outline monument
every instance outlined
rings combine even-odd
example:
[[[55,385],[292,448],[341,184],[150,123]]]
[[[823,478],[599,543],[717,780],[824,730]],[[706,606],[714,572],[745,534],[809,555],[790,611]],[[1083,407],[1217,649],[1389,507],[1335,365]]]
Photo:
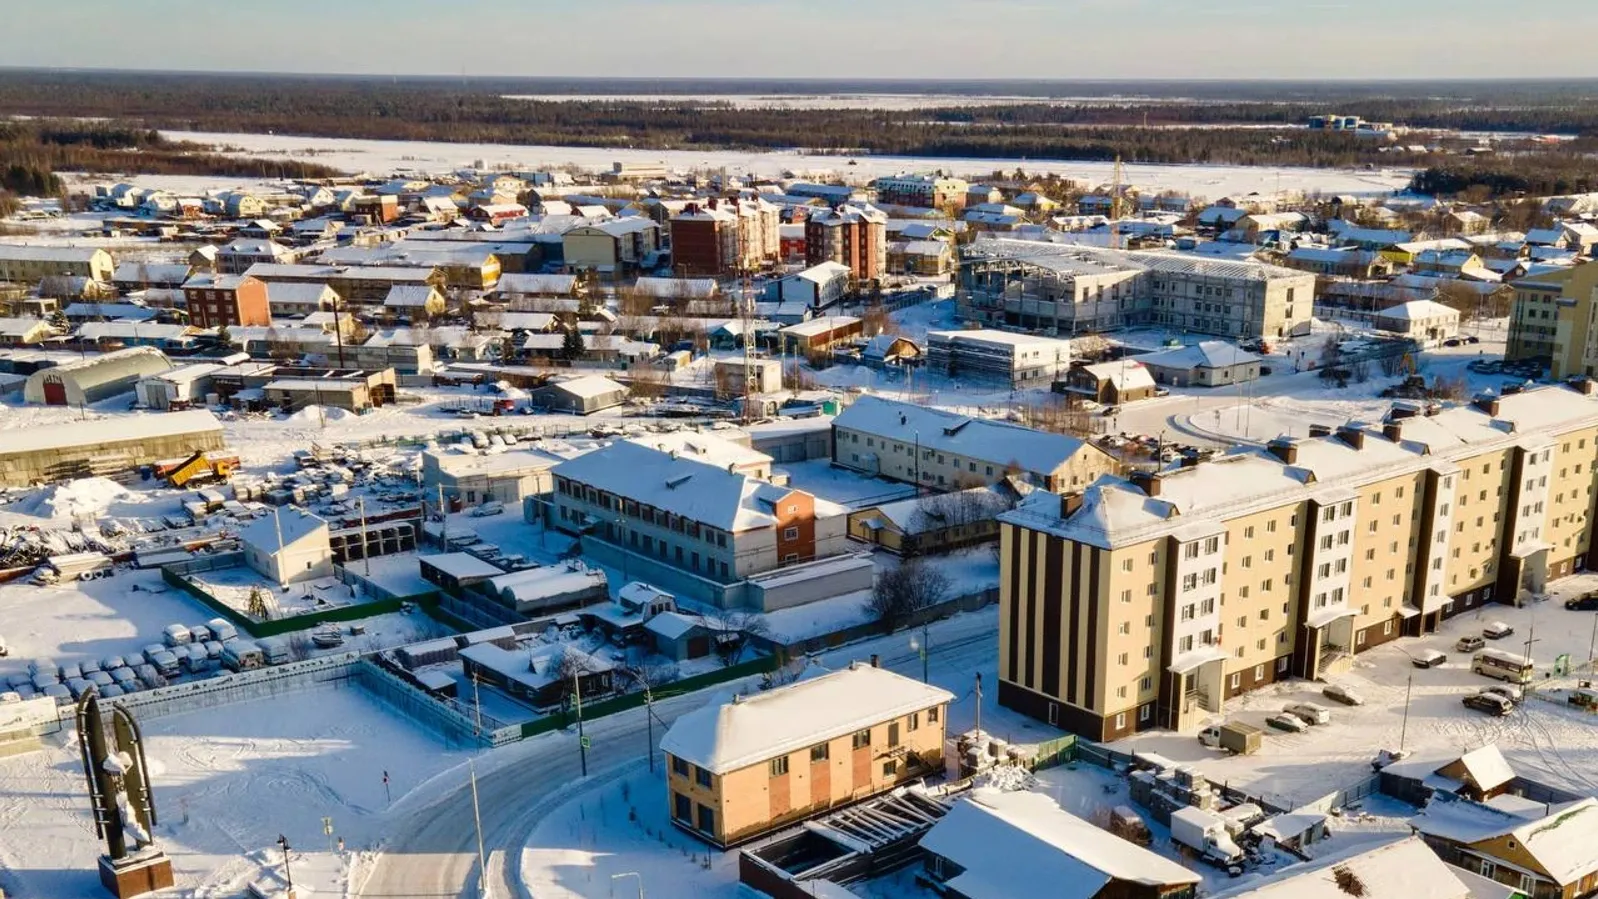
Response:
[[[79,743],[97,836],[105,841],[107,851],[98,860],[101,882],[114,896],[125,899],[173,886],[172,863],[154,843],[152,831],[157,819],[141,734],[137,723],[125,707],[113,708],[110,732],[100,711],[97,691],[90,689],[79,698],[76,710]]]

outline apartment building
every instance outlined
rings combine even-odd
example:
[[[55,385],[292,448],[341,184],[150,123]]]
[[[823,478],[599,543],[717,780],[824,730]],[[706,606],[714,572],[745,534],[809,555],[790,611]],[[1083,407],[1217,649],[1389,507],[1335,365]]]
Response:
[[[740,470],[750,451],[737,446],[738,453],[719,452],[715,440],[699,434],[697,440],[659,449],[638,442],[620,441],[554,466],[554,525],[565,532],[598,539],[707,580],[726,585],[780,567],[832,556],[846,550],[846,509],[804,492],[752,477]]]
[[[1598,455],[1598,382],[1551,386],[1417,416],[1397,406],[1382,424],[1313,429],[1308,440],[1277,439],[1264,449],[1240,448],[1208,462],[1102,480],[1080,491],[1033,495],[1001,518],[1000,702],[1010,707],[1094,739],[1113,739],[1150,727],[1183,728],[1222,711],[1227,698],[1286,677],[1313,679],[1346,669],[1353,655],[1398,637],[1431,633],[1449,616],[1544,589],[1549,581],[1595,565],[1591,527]]]
[[[729,276],[740,272],[764,270],[781,259],[781,209],[764,199],[730,200],[711,198],[700,204],[690,204],[670,220],[673,269],[688,275]]]
[[[267,284],[247,275],[201,273],[191,277],[182,285],[190,322],[194,327],[205,328],[248,326],[272,326],[272,320]]]
[[[591,269],[606,277],[625,277],[654,266],[660,251],[660,226],[647,216],[633,216],[575,228],[565,232],[562,238],[564,258],[567,269],[573,271]]]
[[[930,369],[967,382],[989,382],[1013,387],[1036,387],[1051,383],[1069,370],[1071,345],[1069,341],[1040,335],[985,329],[929,332],[927,338],[927,364]]]
[[[962,179],[920,175],[900,175],[876,179],[872,185],[877,195],[877,203],[942,210],[965,208],[971,185]]]
[[[1593,321],[1598,312],[1598,265],[1586,264],[1544,274],[1529,276],[1514,282],[1514,296],[1505,359],[1513,361],[1540,361],[1549,364],[1551,378],[1598,374],[1598,326]]]
[[[825,262],[835,262],[848,266],[856,284],[877,279],[885,273],[887,261],[886,214],[870,205],[845,205],[830,209],[819,210],[809,215],[805,223],[805,264],[812,267]]]
[[[997,483],[1008,477],[1020,477],[1049,491],[1082,490],[1104,475],[1119,473],[1119,462],[1099,448],[1078,438],[1044,432],[1001,421],[973,418],[944,410],[864,395],[832,421],[832,458],[835,465],[871,475],[920,485],[939,492]]]
[[[263,263],[252,266],[244,273],[269,284],[292,283],[328,285],[346,305],[380,305],[394,286],[430,286],[443,289],[447,281],[441,269],[435,266],[385,266],[290,264]]]
[[[217,249],[216,271],[223,274],[245,274],[254,264],[293,264],[296,260],[297,253],[290,248],[271,240],[245,239],[240,238]]]
[[[97,282],[109,282],[115,271],[114,259],[105,250],[97,248],[55,247],[7,244],[0,246],[0,282],[34,284],[43,278],[62,275],[85,278]]]
[[[722,849],[749,840],[795,822],[886,792],[942,768],[947,704],[954,700],[952,693],[871,665],[854,664],[850,667],[757,695],[694,711],[677,718],[659,744],[667,763],[667,799],[673,824]]]
[[[1311,317],[1316,278],[1312,273],[1259,263],[1208,258],[1163,251],[1122,251],[1066,244],[987,237],[964,248],[957,297],[960,316],[966,320],[1054,335],[1090,333],[1143,324],[1239,339],[1285,336],[1306,331]]]

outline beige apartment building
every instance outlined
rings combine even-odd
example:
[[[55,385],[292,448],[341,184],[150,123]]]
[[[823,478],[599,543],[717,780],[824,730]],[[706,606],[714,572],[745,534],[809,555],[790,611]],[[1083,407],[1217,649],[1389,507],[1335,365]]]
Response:
[[[84,277],[97,282],[111,281],[115,266],[112,256],[101,248],[58,247],[26,245],[0,245],[0,281],[33,284],[46,277],[62,275]]]
[[[1598,265],[1587,264],[1541,275],[1530,276],[1515,282],[1508,341],[1505,358],[1512,361],[1539,360],[1549,362],[1551,378],[1598,374]]]
[[[729,847],[815,815],[876,795],[942,769],[948,691],[873,666],[855,663],[851,667],[757,695],[690,712],[677,719],[660,742],[668,768],[668,801],[673,824],[719,847]]]
[[[1050,491],[1082,490],[1101,476],[1120,472],[1120,463],[1103,450],[1081,439],[873,396],[863,396],[833,420],[833,462],[840,467],[942,491],[995,484],[1009,477],[1018,477]]]
[[[1598,381],[1552,386],[1424,414],[1397,406],[1383,424],[1313,429],[1310,439],[1277,439],[1264,449],[1240,448],[1210,461],[1101,481],[1084,490],[1034,495],[1000,518],[1000,703],[1093,739],[1114,739],[1151,727],[1182,729],[1223,711],[1226,699],[1286,677],[1317,679],[1347,669],[1353,655],[1398,637],[1432,633],[1444,619],[1491,602],[1515,602],[1524,592],[1542,592],[1549,581],[1595,565],[1591,535],[1598,449]]]

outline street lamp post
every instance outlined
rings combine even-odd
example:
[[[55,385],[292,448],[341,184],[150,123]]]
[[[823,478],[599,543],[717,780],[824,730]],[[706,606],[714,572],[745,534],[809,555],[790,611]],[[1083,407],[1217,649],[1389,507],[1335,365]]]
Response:
[[[1401,729],[1401,734],[1399,752],[1403,754],[1407,733],[1407,720],[1409,712],[1413,681],[1413,671],[1411,670],[1408,676],[1406,688],[1406,696]]]
[[[615,882],[616,880],[630,877],[635,879],[637,887],[637,895],[638,899],[644,899],[644,890],[641,875],[636,872],[624,872],[610,875],[611,885],[610,893],[614,897]]]
[[[285,835],[280,834],[276,841],[282,850],[284,858],[285,877],[287,885],[287,895],[289,899],[293,899],[295,894],[290,867],[290,852],[291,848]]]

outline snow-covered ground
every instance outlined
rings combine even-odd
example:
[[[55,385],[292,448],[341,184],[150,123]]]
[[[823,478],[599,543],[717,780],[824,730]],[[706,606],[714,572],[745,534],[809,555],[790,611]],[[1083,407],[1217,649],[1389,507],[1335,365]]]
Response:
[[[261,860],[276,865],[282,857],[273,841],[286,834],[298,855],[292,866],[296,881],[312,887],[318,896],[343,896],[343,866],[330,850],[321,819],[331,817],[336,837],[344,838],[347,861],[374,848],[391,824],[383,779],[386,772],[394,801],[417,785],[463,759],[351,687],[292,694],[247,705],[226,707],[142,722],[160,820],[154,834],[173,862],[181,895],[222,898],[240,895],[245,884],[262,876]],[[47,898],[100,895],[94,864],[102,848],[93,835],[76,741],[69,729],[48,739],[44,751],[0,760],[0,878],[5,895]]]
[[[976,178],[1019,168],[1034,174],[1052,173],[1091,184],[1108,183],[1113,177],[1114,163],[1062,160],[823,155],[798,152],[643,150],[414,141],[391,141],[205,132],[164,131],[166,138],[233,148],[236,155],[309,160],[354,172],[388,173],[399,170],[442,172],[473,166],[480,159],[489,166],[531,170],[570,166],[607,171],[614,162],[661,164],[679,170],[722,169],[773,179],[789,172],[819,176],[829,172],[861,181],[903,172],[941,170]],[[1306,168],[1221,165],[1129,165],[1124,166],[1124,180],[1150,191],[1176,190],[1212,199],[1249,193],[1309,192],[1380,195],[1403,189],[1412,174],[1409,170],[1310,169]],[[174,179],[166,189],[196,191],[245,179]]]

